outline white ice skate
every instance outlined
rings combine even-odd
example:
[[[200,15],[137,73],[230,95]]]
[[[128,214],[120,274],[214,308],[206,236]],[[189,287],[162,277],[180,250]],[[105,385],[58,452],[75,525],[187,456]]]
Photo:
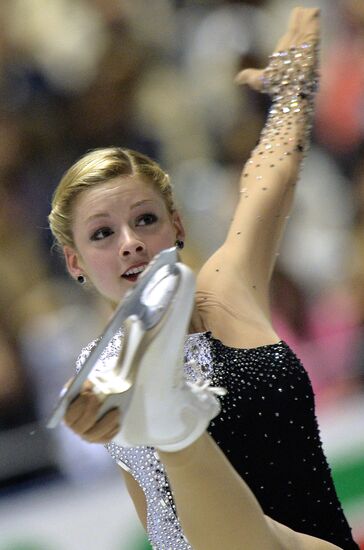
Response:
[[[62,418],[70,402],[78,395],[85,380],[89,378],[93,383],[96,391],[103,395],[104,401],[100,411],[100,417],[113,407],[118,407],[121,412],[121,430],[114,439],[115,443],[126,446],[147,445],[168,451],[174,451],[184,448],[197,439],[220,410],[219,401],[207,385],[195,385],[186,383],[183,370],[184,344],[194,302],[194,274],[187,266],[179,262],[176,248],[170,248],[158,254],[139,279],[137,284],[125,297],[111,320],[98,344],[92,351],[81,370],[67,390],[63,391],[58,404],[47,426],[54,427]],[[115,366],[106,372],[97,371],[95,367],[100,356],[116,332],[123,325],[125,332],[121,353]]]

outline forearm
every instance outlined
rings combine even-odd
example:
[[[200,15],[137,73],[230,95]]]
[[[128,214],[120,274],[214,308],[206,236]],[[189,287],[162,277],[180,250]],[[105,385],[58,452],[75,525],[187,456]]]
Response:
[[[240,185],[240,198],[226,242],[226,246],[245,271],[253,270],[252,276],[257,284],[268,284],[281,236],[291,208],[295,186],[304,155],[308,147],[313,108],[313,94],[317,79],[314,59],[317,55],[314,46],[302,47],[272,55],[271,63],[264,73],[263,90],[272,96],[272,105],[260,139],[242,173]]]
[[[275,218],[281,211],[282,207],[287,208],[287,196],[292,197],[291,191],[297,180],[304,156],[309,146],[309,138],[312,122],[314,94],[317,82],[315,59],[317,55],[315,46],[303,44],[298,48],[273,54],[270,64],[263,74],[263,93],[268,93],[272,98],[272,104],[269,110],[268,117],[257,146],[254,150],[242,173],[240,188],[242,199],[249,198],[248,186],[252,193],[261,195],[260,191],[269,191],[262,196],[268,210]]]

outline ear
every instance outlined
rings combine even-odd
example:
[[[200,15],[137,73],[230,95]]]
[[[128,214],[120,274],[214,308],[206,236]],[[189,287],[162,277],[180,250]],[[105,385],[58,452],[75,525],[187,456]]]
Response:
[[[84,274],[83,271],[82,265],[80,261],[79,255],[74,248],[68,246],[64,246],[63,249],[67,269],[70,275],[76,280],[79,275]]]
[[[185,239],[185,235],[186,235],[184,227],[180,216],[178,212],[174,211],[172,215],[172,222],[174,227],[176,231],[176,239],[183,240]]]

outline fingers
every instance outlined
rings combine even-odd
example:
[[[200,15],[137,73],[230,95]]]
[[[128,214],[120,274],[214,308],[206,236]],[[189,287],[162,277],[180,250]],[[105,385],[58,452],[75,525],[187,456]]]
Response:
[[[317,72],[317,47],[320,37],[320,10],[317,8],[305,8],[297,7],[292,12],[287,32],[278,43],[276,51],[288,51],[304,45],[305,44],[310,46],[309,54],[305,58],[305,62],[306,64],[301,67],[310,67]]]
[[[298,31],[300,24],[302,13],[303,8],[297,7],[295,7],[291,12],[288,24],[288,28],[287,32],[290,32],[293,36]]]
[[[253,89],[259,91],[262,89],[262,79],[263,71],[256,69],[246,69],[240,72],[239,72],[235,79],[235,82],[240,85],[244,85],[245,84],[249,86]]]
[[[274,52],[286,51],[293,47],[296,47],[308,42],[318,43],[320,31],[320,10],[317,8],[307,8],[297,7],[292,10],[290,17],[287,31],[278,42]],[[264,71],[256,69],[247,69],[242,71],[236,76],[235,81],[238,84],[246,84],[255,90],[262,91],[263,85],[263,79]]]
[[[92,426],[96,421],[97,415],[101,404],[99,398],[91,392],[82,392],[69,406],[64,417],[64,421],[71,429],[80,434],[82,434],[92,427]]]
[[[83,435],[83,439],[89,442],[94,443],[108,443],[116,436],[120,429],[120,411],[117,409],[112,409],[107,413],[90,429],[86,431]]]
[[[83,391],[92,391],[94,387],[93,383],[89,380],[87,379],[83,384],[82,389],[83,387]]]
[[[304,42],[308,42],[318,40],[320,31],[320,10],[316,8],[309,8],[311,9],[306,9],[299,15],[302,17],[302,21],[298,27],[296,34],[296,46]]]
[[[113,439],[120,429],[120,412],[117,408],[107,412],[101,419],[97,419],[102,401],[99,396],[92,392],[93,384],[86,382],[81,393],[69,406],[64,417],[65,424],[83,439],[89,442],[98,443],[107,443]]]
[[[289,49],[290,47],[297,46],[305,42],[318,40],[320,28],[320,10],[317,8],[307,8],[297,7],[292,10],[287,31],[278,42],[275,51],[280,51]]]

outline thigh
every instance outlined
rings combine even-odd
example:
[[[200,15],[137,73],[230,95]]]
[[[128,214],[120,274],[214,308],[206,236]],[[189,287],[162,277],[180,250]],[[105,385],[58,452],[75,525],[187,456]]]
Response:
[[[331,543],[315,537],[294,531],[288,527],[271,519],[272,518],[267,517],[268,524],[280,546],[281,550],[341,550],[339,547]]]

